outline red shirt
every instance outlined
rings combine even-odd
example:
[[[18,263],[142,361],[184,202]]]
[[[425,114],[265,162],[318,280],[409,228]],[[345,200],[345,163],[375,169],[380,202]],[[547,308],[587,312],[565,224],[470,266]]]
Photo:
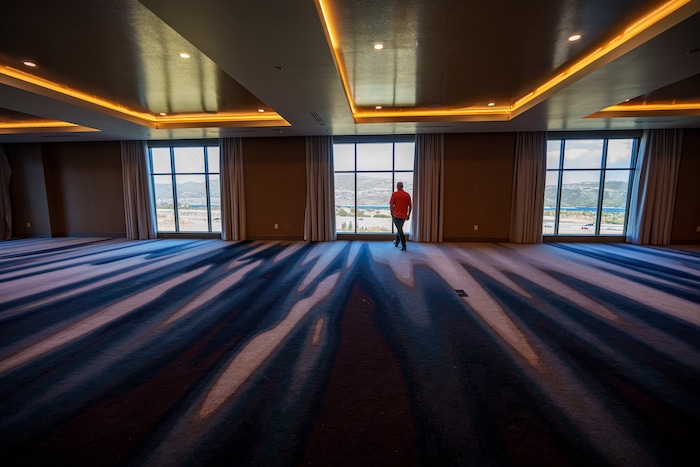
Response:
[[[398,218],[404,219],[408,219],[410,214],[410,210],[412,206],[411,199],[410,195],[402,189],[400,189],[392,193],[390,201],[390,208],[392,208],[392,216]]]

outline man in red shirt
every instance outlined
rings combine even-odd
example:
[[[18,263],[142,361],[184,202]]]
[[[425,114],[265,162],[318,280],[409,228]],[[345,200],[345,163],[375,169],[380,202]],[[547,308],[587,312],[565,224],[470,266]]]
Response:
[[[397,182],[397,191],[392,193],[389,204],[393,222],[397,229],[397,235],[394,244],[396,247],[401,242],[401,250],[406,252],[406,239],[403,230],[403,226],[405,221],[410,219],[410,215],[412,208],[411,196],[403,190],[403,182]]]

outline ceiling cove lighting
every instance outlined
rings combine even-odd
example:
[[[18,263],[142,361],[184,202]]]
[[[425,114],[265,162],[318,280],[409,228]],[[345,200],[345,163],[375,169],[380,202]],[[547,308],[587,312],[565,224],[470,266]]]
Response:
[[[156,129],[200,128],[221,127],[287,127],[292,125],[277,114],[272,112],[258,113],[252,114],[219,112],[215,115],[206,113],[169,115],[157,118],[150,126]]]
[[[78,125],[71,123],[59,121],[37,121],[33,122],[29,121],[27,122],[0,122],[0,129],[23,129],[52,128],[77,128]]]
[[[257,112],[224,113],[213,116],[207,113],[194,113],[180,114],[176,116],[158,115],[138,111],[100,97],[70,88],[64,85],[44,79],[9,66],[0,64],[0,74],[20,82],[76,99],[84,103],[91,104],[105,110],[109,110],[117,113],[123,117],[127,117],[136,123],[153,128],[168,128],[175,124],[177,128],[198,128],[216,125],[242,126],[246,124],[253,126],[291,126],[288,122],[275,112],[266,112],[263,116]]]
[[[648,30],[655,36],[658,32],[653,27],[659,25],[656,29],[670,27],[700,11],[700,2],[693,0],[669,0],[651,12],[625,27],[612,39],[539,86],[507,107],[491,107],[444,110],[385,109],[381,112],[368,112],[357,108],[353,100],[349,82],[340,51],[339,41],[335,34],[335,28],[324,0],[316,0],[317,7],[340,74],[344,89],[356,123],[364,123],[402,121],[428,121],[432,118],[451,118],[456,121],[495,121],[510,120],[537,103],[556,88],[573,79],[605,57],[617,51]],[[668,106],[669,111],[675,106]]]
[[[691,103],[673,104],[631,104],[615,105],[608,107],[586,117],[587,118],[618,118],[641,117],[655,117],[668,115],[671,111],[673,115],[694,116],[700,116],[700,102],[689,102]]]
[[[670,0],[655,10],[623,29],[609,41],[590,53],[538,87],[530,93],[513,104],[514,117],[516,112],[545,94],[564,82],[574,77],[603,58],[619,49],[630,41],[678,11],[685,6],[691,4],[693,0]],[[684,18],[680,18],[679,21],[699,11],[698,5],[693,5]]]

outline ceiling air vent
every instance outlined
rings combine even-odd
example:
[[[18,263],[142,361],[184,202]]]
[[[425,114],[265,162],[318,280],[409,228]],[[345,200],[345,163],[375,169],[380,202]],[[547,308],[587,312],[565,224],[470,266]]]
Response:
[[[311,112],[311,114],[316,121],[317,121],[319,125],[324,126],[326,126],[326,124],[320,116],[315,112]]]

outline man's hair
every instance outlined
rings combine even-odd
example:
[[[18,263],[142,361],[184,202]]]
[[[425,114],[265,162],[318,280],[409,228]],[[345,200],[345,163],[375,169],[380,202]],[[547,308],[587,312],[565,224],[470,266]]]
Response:
[[[397,184],[397,188],[403,188],[403,183],[399,181]]]

